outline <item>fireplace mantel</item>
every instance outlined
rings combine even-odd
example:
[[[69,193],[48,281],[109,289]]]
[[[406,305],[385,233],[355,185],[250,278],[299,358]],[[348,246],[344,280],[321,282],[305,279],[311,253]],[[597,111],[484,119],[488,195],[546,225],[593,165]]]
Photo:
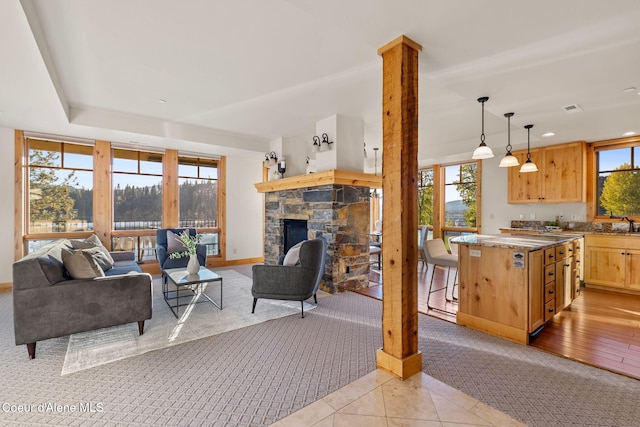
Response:
[[[292,189],[307,188],[326,185],[345,185],[363,187],[378,188],[382,188],[382,177],[378,175],[356,172],[340,170],[329,170],[310,174],[294,176],[255,184],[256,189],[261,193],[266,193]]]

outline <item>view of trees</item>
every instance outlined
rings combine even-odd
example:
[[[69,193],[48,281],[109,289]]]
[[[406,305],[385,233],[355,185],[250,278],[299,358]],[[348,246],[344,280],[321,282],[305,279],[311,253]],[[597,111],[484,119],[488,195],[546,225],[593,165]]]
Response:
[[[30,150],[29,167],[30,200],[29,211],[31,226],[34,231],[73,231],[80,228],[77,224],[86,224],[87,229],[92,229],[93,207],[93,189],[80,186],[77,174],[85,174],[90,172],[59,168],[61,152],[45,150]],[[117,185],[113,192],[115,229],[134,229],[142,223],[161,223],[162,207],[162,183],[155,185]],[[181,223],[202,224],[209,226],[217,217],[217,180],[209,180],[183,179],[179,184],[180,204],[179,218]],[[74,230],[69,229],[69,223],[73,223]],[[135,181],[134,175],[130,181]]]
[[[612,215],[640,215],[640,170],[634,169],[627,163],[624,163],[614,170],[619,172],[613,172],[606,177],[602,185],[602,190],[600,198],[600,204],[605,213]]]
[[[477,210],[476,199],[476,183],[477,167],[476,163],[469,163],[461,166],[459,183],[456,184],[456,188],[462,199],[462,201],[467,208],[464,213],[464,217],[467,227],[476,227]]]
[[[433,169],[428,169],[426,170],[422,170],[418,172],[419,176],[418,199],[418,225],[433,225]]]
[[[42,167],[30,167],[29,172],[30,185],[29,194],[30,220],[32,224],[37,222],[59,224],[77,218],[77,212],[71,192],[77,182],[75,171],[63,171],[61,179],[55,172],[61,170]],[[55,151],[33,150],[30,154],[30,163],[45,166],[53,166],[60,160],[60,153]]]

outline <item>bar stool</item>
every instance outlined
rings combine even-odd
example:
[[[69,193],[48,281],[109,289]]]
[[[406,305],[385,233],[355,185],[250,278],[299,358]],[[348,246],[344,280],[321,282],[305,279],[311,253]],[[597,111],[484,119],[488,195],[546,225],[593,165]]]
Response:
[[[458,256],[449,253],[444,245],[444,241],[440,238],[438,238],[424,241],[423,251],[428,263],[432,264],[434,266],[430,283],[429,292],[427,298],[427,305],[429,309],[431,309],[449,314],[455,314],[455,312],[448,311],[445,309],[436,308],[429,305],[429,300],[432,293],[438,292],[444,290],[445,292],[445,308],[446,306],[446,302],[457,302],[457,300],[454,296],[456,284],[458,263]],[[446,282],[444,286],[433,290],[433,278],[435,274],[436,266],[446,267],[448,268]],[[452,291],[451,299],[447,298],[447,293],[449,286],[449,277],[451,267],[455,267],[456,269]]]

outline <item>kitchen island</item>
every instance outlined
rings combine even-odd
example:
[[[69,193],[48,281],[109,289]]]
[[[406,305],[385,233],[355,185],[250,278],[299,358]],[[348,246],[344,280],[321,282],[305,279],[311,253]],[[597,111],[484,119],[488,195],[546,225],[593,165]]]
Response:
[[[558,312],[569,306],[580,290],[580,279],[576,261],[579,257],[583,240],[581,235],[561,234],[545,234],[541,235],[469,235],[452,238],[452,242],[458,244],[458,268],[459,286],[457,323],[475,329],[525,344]]]

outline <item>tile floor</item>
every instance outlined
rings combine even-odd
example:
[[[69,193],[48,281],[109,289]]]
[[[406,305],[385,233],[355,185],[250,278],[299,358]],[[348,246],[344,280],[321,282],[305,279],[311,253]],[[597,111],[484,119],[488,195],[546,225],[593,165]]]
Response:
[[[525,425],[471,397],[421,372],[403,381],[381,370],[376,370],[275,423],[271,427],[303,427],[307,426],[322,427],[374,427],[383,426],[387,427],[476,426],[523,426]]]

